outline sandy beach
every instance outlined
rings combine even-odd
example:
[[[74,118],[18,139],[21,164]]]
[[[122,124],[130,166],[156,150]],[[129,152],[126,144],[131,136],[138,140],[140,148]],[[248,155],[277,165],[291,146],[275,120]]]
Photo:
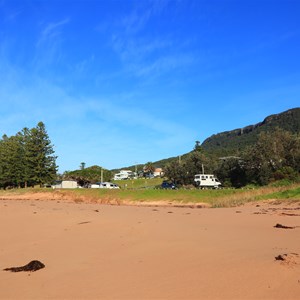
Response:
[[[194,208],[123,206],[116,206],[53,200],[25,200],[1,199],[0,204],[0,299],[296,299],[300,299],[300,204],[255,203],[235,208]],[[40,260],[46,267],[35,272],[15,272],[1,271],[5,268],[24,265],[33,260]],[[293,228],[276,228],[276,224]]]

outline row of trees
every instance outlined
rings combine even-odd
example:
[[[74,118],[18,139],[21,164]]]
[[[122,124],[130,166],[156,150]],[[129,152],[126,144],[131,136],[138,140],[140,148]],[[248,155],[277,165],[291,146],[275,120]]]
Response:
[[[25,128],[13,136],[9,137],[5,134],[0,141],[0,188],[15,187],[24,187],[38,185],[42,186],[43,184],[50,183],[56,179],[57,166],[56,165],[56,157],[54,154],[53,145],[52,145],[43,122],[39,122],[36,127],[31,129]]]
[[[104,181],[110,181],[112,177],[112,172],[99,166],[94,165],[96,166],[87,167],[86,169],[84,161],[82,162],[79,170],[71,171],[67,171],[62,175],[62,179],[67,180],[76,180],[80,186],[85,186],[91,183],[99,182]]]
[[[277,128],[274,132],[262,132],[259,136],[257,142],[252,146],[246,148],[235,156],[225,157],[222,158],[211,155],[203,151],[198,142],[192,152],[182,161],[174,161],[168,164],[165,168],[165,174],[170,180],[183,185],[193,184],[194,175],[202,172],[202,166],[205,166],[205,173],[212,173],[216,175],[225,186],[241,187],[250,184],[261,185],[265,185],[278,180],[286,179],[290,181],[294,181],[299,180],[300,164],[300,140],[298,135],[294,135],[281,129]]]

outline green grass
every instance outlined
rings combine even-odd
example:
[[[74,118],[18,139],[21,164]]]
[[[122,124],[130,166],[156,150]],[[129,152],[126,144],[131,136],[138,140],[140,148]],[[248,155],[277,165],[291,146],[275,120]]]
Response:
[[[195,189],[191,190],[185,190],[181,189],[177,190],[152,189],[151,189],[147,189],[143,190],[124,190],[120,191],[119,196],[124,199],[131,199],[134,201],[143,201],[141,202],[150,201],[172,201],[185,203],[209,202],[210,199],[232,194],[236,192],[235,190],[199,190]]]
[[[270,194],[259,196],[258,199],[280,199],[278,200],[284,199],[299,200],[300,202],[300,187],[295,187],[297,188],[294,188],[282,191],[276,192]]]
[[[121,187],[123,189],[145,189],[145,188],[149,189],[154,188],[160,185],[162,185],[161,184],[163,180],[162,178],[155,178],[151,179],[139,178],[141,179],[129,180],[120,180],[112,181]]]
[[[0,191],[0,197],[6,195],[14,196],[19,194],[43,192],[55,193],[65,198],[78,202],[114,203],[133,203],[165,202],[166,204],[171,202],[177,205],[192,204],[196,205],[204,203],[211,207],[232,207],[242,205],[248,202],[255,201],[259,201],[273,199],[279,199],[285,201],[300,201],[300,184],[281,187],[271,187],[273,186],[251,189],[232,189],[206,190],[192,189],[166,190],[153,188],[159,183],[154,179],[148,180],[153,185],[145,186],[145,179],[132,184],[137,188],[129,187],[130,181],[127,181],[127,188],[118,190],[100,189],[77,189],[67,190],[69,189],[59,190],[30,188],[26,189],[18,189],[6,191]]]

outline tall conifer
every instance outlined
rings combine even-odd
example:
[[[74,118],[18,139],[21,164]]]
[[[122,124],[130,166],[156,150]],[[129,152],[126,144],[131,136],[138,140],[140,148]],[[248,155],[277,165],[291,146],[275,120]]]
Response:
[[[52,145],[43,122],[39,122],[36,127],[30,130],[30,138],[28,139],[28,143],[26,151],[26,157],[28,165],[32,172],[31,179],[37,184],[41,185],[45,183],[53,181],[55,178],[57,169],[56,162],[56,158],[57,158],[54,154],[53,145]]]

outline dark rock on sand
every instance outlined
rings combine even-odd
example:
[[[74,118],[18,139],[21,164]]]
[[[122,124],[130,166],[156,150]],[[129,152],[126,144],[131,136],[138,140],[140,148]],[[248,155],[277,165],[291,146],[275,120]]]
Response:
[[[33,260],[26,265],[19,267],[12,267],[3,269],[4,271],[19,272],[23,271],[26,272],[32,272],[36,271],[45,267],[45,265],[41,262],[37,260]]]
[[[274,227],[276,228],[289,229],[293,229],[296,227],[287,226],[277,223]]]

